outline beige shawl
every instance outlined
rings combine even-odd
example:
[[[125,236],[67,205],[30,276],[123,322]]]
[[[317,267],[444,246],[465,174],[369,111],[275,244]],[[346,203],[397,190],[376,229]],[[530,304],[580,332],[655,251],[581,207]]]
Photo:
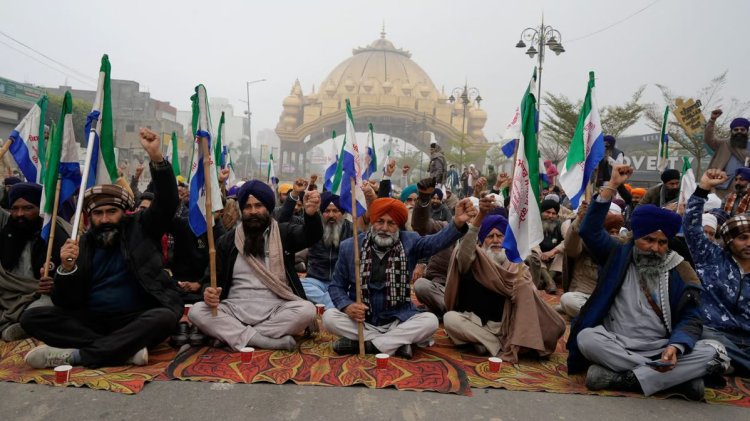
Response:
[[[565,332],[565,320],[539,297],[531,280],[530,272],[524,264],[505,263],[501,265],[495,264],[477,245],[475,258],[470,267],[474,278],[485,288],[505,296],[501,328],[498,338],[501,344],[499,356],[506,361],[517,363],[519,353],[529,350],[534,350],[541,356],[547,356],[555,351],[558,340]],[[445,293],[445,303],[448,310],[452,310],[456,303],[460,276],[456,262],[459,247],[455,248],[448,271]]]
[[[284,263],[284,258],[282,242],[280,236],[279,225],[275,220],[271,220],[270,232],[267,239],[268,253],[267,264],[263,261],[255,256],[247,256],[243,253],[244,248],[245,236],[244,231],[240,225],[235,231],[235,246],[237,247],[240,257],[244,258],[251,268],[257,275],[259,280],[270,290],[281,298],[289,301],[302,300],[302,298],[293,293],[288,284]]]

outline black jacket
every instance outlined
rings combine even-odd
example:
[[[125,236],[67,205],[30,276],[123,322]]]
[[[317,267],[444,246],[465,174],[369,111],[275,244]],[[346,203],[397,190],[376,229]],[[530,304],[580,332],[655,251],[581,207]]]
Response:
[[[120,241],[129,269],[146,292],[161,306],[172,310],[178,318],[183,312],[183,305],[173,281],[163,268],[161,248],[161,238],[169,224],[177,208],[179,201],[171,165],[164,160],[161,164],[150,163],[150,169],[154,185],[155,198],[150,207],[144,211],[123,217]],[[90,230],[79,239],[79,257],[76,263],[77,269],[69,274],[56,273],[52,301],[57,306],[70,309],[86,309],[91,284],[92,262],[95,248]]]
[[[320,213],[310,216],[304,213],[304,224],[284,223],[279,223],[280,235],[284,252],[284,263],[287,280],[293,293],[302,298],[307,299],[295,268],[295,253],[311,246],[320,240],[323,234],[323,227]],[[235,228],[229,231],[219,239],[216,248],[216,254],[217,286],[222,288],[220,299],[226,299],[232,286],[233,280],[233,269],[239,252],[235,245]],[[207,287],[210,283],[210,275],[208,269],[202,283]]]
[[[338,259],[339,246],[326,246],[321,239],[308,249],[307,264],[307,276],[325,282],[330,282]],[[340,242],[352,237],[353,233],[353,226],[350,221],[344,220],[341,229]]]

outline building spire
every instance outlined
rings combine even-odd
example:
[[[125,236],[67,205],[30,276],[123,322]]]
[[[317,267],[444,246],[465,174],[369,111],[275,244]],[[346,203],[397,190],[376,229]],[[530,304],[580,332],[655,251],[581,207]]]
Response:
[[[385,20],[383,20],[382,25],[381,34],[380,32],[381,38],[381,39],[385,39],[386,34],[385,27]]]

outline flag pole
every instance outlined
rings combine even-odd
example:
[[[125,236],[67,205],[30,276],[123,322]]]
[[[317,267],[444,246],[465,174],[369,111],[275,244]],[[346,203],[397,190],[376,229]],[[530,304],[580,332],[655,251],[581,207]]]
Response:
[[[0,160],[2,160],[3,159],[5,154],[7,153],[13,142],[13,140],[11,139],[7,139],[6,143],[0,149]]]
[[[73,222],[71,237],[73,241],[77,240],[79,234],[80,222],[83,205],[83,200],[88,180],[91,164],[94,143],[97,135],[101,130],[101,122],[103,117],[101,113],[104,97],[103,91],[104,87],[104,76],[100,75],[98,82],[97,91],[94,103],[94,107],[91,111],[96,110],[100,112],[99,118],[97,119],[96,126],[91,128],[87,142],[86,153],[82,175]]]
[[[199,140],[201,144],[203,159],[204,185],[205,187],[205,209],[209,255],[210,281],[210,287],[215,289],[217,284],[216,273],[216,254],[213,229],[212,201],[210,163],[212,156],[209,151],[208,140],[206,137],[200,137]],[[211,310],[213,316],[218,316],[217,308],[213,307]]]
[[[57,218],[59,205],[59,201],[61,186],[61,179],[58,174],[55,191],[53,209],[51,219],[50,231],[47,242],[48,240],[45,262],[43,269],[43,277],[48,277],[52,255],[54,241],[57,222]]]
[[[362,289],[360,271],[359,272],[360,261],[358,239],[357,216],[356,186],[354,176],[351,179],[352,212],[353,228],[354,269],[356,294],[356,304],[362,304]],[[359,357],[365,357],[364,331],[364,323],[360,321],[357,324],[359,351]]]

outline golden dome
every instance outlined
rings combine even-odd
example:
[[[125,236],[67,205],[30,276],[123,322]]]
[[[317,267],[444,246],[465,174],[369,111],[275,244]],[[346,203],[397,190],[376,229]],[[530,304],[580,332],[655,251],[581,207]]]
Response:
[[[411,54],[407,51],[395,47],[392,42],[385,38],[385,34],[381,32],[381,37],[367,46],[353,49],[353,56],[336,66],[320,85],[326,87],[327,93],[330,86],[336,86],[336,93],[342,96],[352,95],[354,86],[364,88],[360,92],[373,95],[417,96],[427,99],[437,100],[440,94],[432,81],[425,71],[411,59]],[[418,86],[418,90],[413,89]]]

